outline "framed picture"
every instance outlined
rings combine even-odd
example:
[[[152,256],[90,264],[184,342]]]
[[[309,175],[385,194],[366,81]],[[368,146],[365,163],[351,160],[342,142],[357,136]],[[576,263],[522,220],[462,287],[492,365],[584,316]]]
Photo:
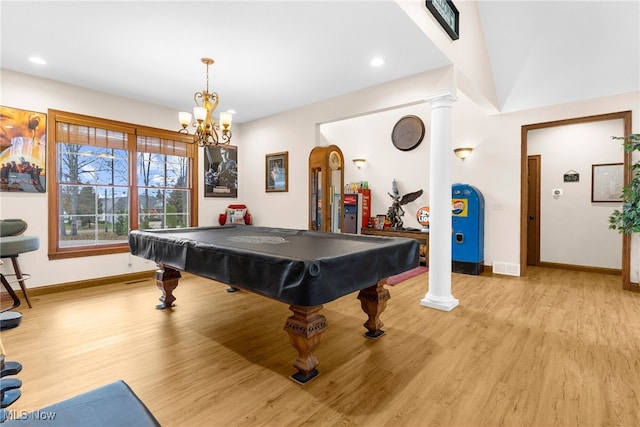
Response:
[[[214,147],[208,146],[204,147],[205,156],[204,161],[204,169],[205,197],[224,197],[237,198],[238,180],[237,147],[226,145],[219,145]]]
[[[624,168],[623,163],[611,163],[607,164],[592,164],[592,175],[591,202],[614,202],[618,203],[622,202],[622,194],[624,179]]]
[[[265,186],[266,192],[288,192],[288,152],[280,152],[278,153],[266,154],[265,167]]]
[[[46,141],[47,115],[43,113],[0,106],[0,127],[3,131],[0,135],[0,192],[19,192],[44,193],[46,188]]]
[[[436,19],[453,41],[459,39],[459,12],[454,4],[451,0],[426,0],[426,7]]]

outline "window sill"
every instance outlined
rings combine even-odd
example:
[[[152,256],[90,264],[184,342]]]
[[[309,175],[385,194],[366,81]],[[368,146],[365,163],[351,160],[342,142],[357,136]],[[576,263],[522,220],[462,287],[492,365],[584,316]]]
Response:
[[[65,259],[92,256],[96,256],[120,253],[125,253],[129,252],[129,247],[127,243],[120,245],[102,246],[98,246],[94,248],[81,248],[59,249],[56,251],[50,251],[47,257],[51,260]]]

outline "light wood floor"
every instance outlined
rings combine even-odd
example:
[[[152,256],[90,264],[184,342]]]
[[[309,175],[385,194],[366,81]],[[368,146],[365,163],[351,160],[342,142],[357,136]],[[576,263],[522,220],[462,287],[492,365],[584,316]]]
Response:
[[[34,297],[32,309],[20,307],[24,317],[20,327],[1,332],[8,359],[22,362],[23,395],[9,410],[34,410],[119,379],[125,380],[164,426],[478,426],[482,425],[533,426],[640,426],[640,294],[621,290],[620,277],[531,267],[526,278],[499,276],[478,277],[454,274],[452,288],[461,305],[448,313],[419,306],[427,288],[428,274],[414,278],[390,288],[391,300],[382,316],[387,334],[377,341],[363,338],[365,316],[355,294],[325,305],[323,310],[329,325],[317,353],[321,375],[303,387],[288,379],[296,355],[282,326],[290,314],[287,305],[245,292],[227,294],[224,285],[187,275],[176,289],[177,308],[162,311],[153,309],[159,296],[153,281],[103,286]]]

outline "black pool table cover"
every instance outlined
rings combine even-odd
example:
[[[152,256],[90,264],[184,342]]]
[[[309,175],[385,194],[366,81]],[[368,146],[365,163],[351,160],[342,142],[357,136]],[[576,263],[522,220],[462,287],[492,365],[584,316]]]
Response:
[[[375,285],[380,280],[419,266],[419,244],[415,239],[328,233],[302,230],[236,225],[224,226],[153,230],[132,230],[129,234],[129,245],[132,254],[172,268],[208,278],[243,289],[250,290],[289,304],[305,306],[321,305],[355,291]]]

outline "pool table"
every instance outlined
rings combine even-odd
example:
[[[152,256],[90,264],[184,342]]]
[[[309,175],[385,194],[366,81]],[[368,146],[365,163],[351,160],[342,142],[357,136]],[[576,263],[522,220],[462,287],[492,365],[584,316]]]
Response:
[[[132,254],[156,262],[158,266],[155,276],[157,286],[162,292],[160,308],[171,308],[176,298],[173,294],[183,271],[224,283],[236,288],[253,292],[289,304],[293,315],[286,320],[285,327],[291,344],[299,353],[294,365],[298,372],[290,377],[302,385],[316,376],[318,363],[313,351],[320,342],[327,324],[325,316],[320,313],[323,304],[357,291],[361,306],[368,318],[365,324],[367,338],[377,338],[383,334],[380,316],[391,294],[384,287],[387,277],[404,272],[419,265],[418,242],[413,239],[394,237],[380,237],[330,233],[302,230],[236,225],[224,226],[153,230],[132,230],[129,234],[129,245]]]

